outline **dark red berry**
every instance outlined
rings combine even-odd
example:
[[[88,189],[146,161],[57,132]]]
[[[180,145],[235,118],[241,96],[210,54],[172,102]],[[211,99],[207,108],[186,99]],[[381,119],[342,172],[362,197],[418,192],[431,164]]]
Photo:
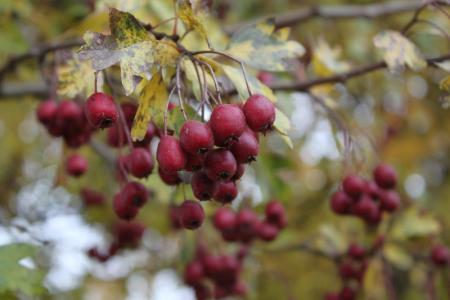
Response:
[[[260,132],[265,132],[271,129],[275,120],[276,115],[275,112],[275,107],[269,99],[262,95],[255,94],[249,97],[245,103],[243,107],[243,111],[246,119],[247,124],[253,131]]]
[[[120,147],[125,146],[127,142],[126,138],[127,140],[126,134],[121,123],[118,123],[113,126],[109,127],[107,130],[107,143],[112,147]]]
[[[196,298],[196,300],[206,300],[211,299],[211,296],[212,294],[208,286],[202,283],[198,283],[193,286],[195,292]]]
[[[185,200],[180,206],[178,211],[181,225],[185,228],[190,230],[196,229],[201,226],[205,217],[203,208],[198,202],[190,200]]]
[[[225,149],[216,149],[207,153],[204,164],[205,173],[211,180],[215,181],[224,180],[224,181],[229,180],[233,177],[236,172],[237,168],[237,164],[235,159],[232,153]]]
[[[220,257],[212,255],[205,255],[201,260],[201,261],[203,265],[205,275],[209,277],[210,278],[214,278],[218,273],[220,271],[221,265]]]
[[[120,192],[125,199],[129,204],[130,205],[138,207],[142,207],[147,201],[149,196],[149,193],[145,186],[138,182],[129,182],[122,188],[121,192]]]
[[[113,203],[113,207],[114,211],[118,217],[124,220],[130,220],[136,217],[139,208],[136,206],[131,204],[125,196],[120,192],[114,196]]]
[[[365,248],[357,244],[351,244],[349,247],[347,252],[350,257],[357,260],[363,259],[366,254],[366,252]]]
[[[214,190],[214,182],[209,179],[203,171],[197,171],[199,172],[195,172],[191,179],[191,186],[194,196],[198,199],[203,201],[205,200],[209,200],[212,198]]]
[[[450,261],[450,252],[448,248],[443,245],[437,245],[432,248],[431,255],[432,260],[435,265],[439,266],[443,266],[447,265]]]
[[[158,168],[158,173],[161,179],[165,184],[170,185],[177,185],[182,182],[181,181],[177,171],[172,171],[168,172],[163,170],[159,167]]]
[[[237,281],[233,286],[232,290],[233,294],[239,297],[245,297],[247,294],[247,287],[245,283],[241,281]]]
[[[121,248],[126,247],[137,247],[141,241],[143,235],[145,231],[145,227],[143,224],[136,222],[120,222],[114,225],[114,234],[117,246]]]
[[[235,229],[237,222],[237,217],[235,212],[230,209],[223,207],[217,210],[214,215],[213,219],[213,223],[216,229],[220,231],[227,231]]]
[[[341,263],[339,267],[339,273],[342,278],[345,279],[355,278],[355,277],[357,274],[357,272],[355,268],[351,262],[349,261],[345,261]]]
[[[249,163],[255,161],[259,151],[259,144],[253,133],[250,129],[246,129],[241,135],[238,139],[238,141],[232,145],[230,149],[234,156],[238,164]]]
[[[157,158],[160,168],[167,172],[173,172],[182,170],[186,164],[186,156],[181,147],[178,141],[175,137],[167,135],[162,136],[157,148]]]
[[[398,209],[401,203],[401,201],[400,197],[397,192],[393,191],[382,191],[384,192],[380,193],[380,197],[381,209],[390,212],[392,212]]]
[[[268,202],[266,206],[265,211],[266,221],[271,224],[276,226],[280,229],[281,229],[286,226],[286,212],[283,205],[279,201],[275,200],[271,200],[273,201]]]
[[[204,155],[196,154],[198,155],[189,155],[189,153],[186,157],[187,159],[185,167],[185,170],[191,172],[195,171],[199,171],[203,166],[204,162]]]
[[[99,92],[93,94],[87,99],[85,109],[86,116],[89,122],[96,128],[106,128],[112,126],[116,121],[118,117],[118,114],[116,106],[111,96]]]
[[[260,71],[257,75],[258,80],[260,80],[263,84],[267,85],[271,85],[274,81],[274,77],[271,73],[263,71]]]
[[[364,189],[364,193],[368,194],[368,195],[374,199],[378,199],[380,196],[381,191],[377,184],[373,181],[371,180],[367,180],[365,183]]]
[[[356,298],[356,294],[354,290],[350,287],[346,286],[342,288],[339,294],[339,300],[353,300]]]
[[[193,120],[185,122],[180,131],[180,144],[184,151],[192,155],[204,154],[213,147],[214,143],[212,131],[208,125],[199,121]]]
[[[81,191],[81,196],[85,205],[90,206],[101,205],[105,203],[105,198],[103,194],[90,188],[83,188]]]
[[[330,203],[332,210],[337,214],[347,214],[351,211],[352,201],[350,197],[345,193],[342,191],[337,191],[332,195]]]
[[[249,242],[256,236],[258,227],[260,222],[256,214],[250,209],[244,208],[237,214],[237,226],[240,240],[244,242]]]
[[[229,255],[222,255],[220,258],[220,273],[219,271],[214,280],[218,283],[223,286],[230,286],[234,284],[237,280],[237,276],[240,268],[240,263],[235,256]]]
[[[354,199],[357,199],[364,191],[365,184],[364,180],[360,177],[356,175],[349,175],[344,178],[343,183],[343,189],[347,195],[348,195]]]
[[[188,284],[193,286],[199,283],[200,283],[203,278],[204,274],[202,263],[199,261],[194,261],[190,263],[186,266],[186,267],[184,275],[184,281]]]
[[[381,188],[386,189],[391,189],[395,187],[396,185],[397,180],[397,176],[394,168],[391,166],[387,164],[379,164],[374,170],[374,178],[376,182]]]
[[[170,205],[169,208],[169,219],[171,224],[174,229],[178,229],[182,227],[181,226],[178,213],[178,206],[174,205]]]
[[[213,196],[214,200],[215,200],[224,204],[231,203],[236,197],[238,193],[238,190],[236,185],[235,182],[231,181],[220,181],[214,183],[214,187]]]
[[[236,181],[240,179],[243,175],[245,171],[245,164],[237,164],[237,168],[235,173],[233,177],[231,179],[232,181]]]
[[[40,123],[44,125],[48,125],[53,121],[56,116],[56,115],[58,108],[58,103],[55,101],[50,99],[40,103],[36,111],[36,114],[38,119]]]
[[[78,154],[73,154],[67,158],[66,165],[66,172],[70,175],[75,176],[73,177],[78,177],[82,175],[87,171],[88,167],[88,163],[86,159],[82,156]]]
[[[127,171],[134,176],[138,178],[144,178],[151,174],[154,166],[153,160],[150,152],[143,148],[134,148],[129,155],[126,156],[125,162]]]
[[[366,220],[369,220],[375,217],[378,212],[378,210],[377,206],[373,200],[368,196],[367,195],[363,195],[359,201],[353,206],[353,213],[358,216]]]
[[[266,241],[273,241],[277,236],[279,232],[279,228],[271,223],[269,223],[266,221],[259,224],[258,229],[258,237],[263,240]]]
[[[59,105],[56,113],[56,117],[55,122],[56,122],[55,127],[59,127],[63,135],[72,135],[79,132],[85,126],[84,121],[85,119],[82,107],[74,101],[62,101]]]
[[[229,104],[222,104],[215,107],[211,115],[210,119],[209,124],[213,133],[214,137],[215,144],[219,146],[229,146],[236,142],[239,136],[242,134],[246,127],[246,123],[244,114],[241,109],[237,105]]]

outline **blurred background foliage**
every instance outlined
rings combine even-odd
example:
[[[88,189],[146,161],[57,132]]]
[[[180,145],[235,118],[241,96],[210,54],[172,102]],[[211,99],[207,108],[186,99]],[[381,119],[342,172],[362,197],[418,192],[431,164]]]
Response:
[[[424,290],[427,280],[428,265],[417,257],[427,255],[427,246],[437,241],[450,245],[450,111],[438,84],[447,73],[439,68],[428,68],[420,72],[407,71],[394,75],[385,70],[371,73],[342,84],[321,86],[317,91],[326,96],[326,103],[343,122],[353,137],[356,155],[345,159],[339,145],[339,131],[329,114],[302,93],[277,92],[278,107],[290,116],[293,128],[290,134],[295,146],[291,151],[277,136],[270,136],[262,142],[262,154],[254,165],[246,197],[252,198],[257,210],[262,212],[264,202],[272,198],[280,199],[288,208],[289,226],[273,244],[258,243],[252,248],[251,257],[246,263],[244,276],[250,287],[249,299],[320,299],[326,291],[338,290],[340,284],[335,264],[327,257],[317,256],[292,245],[309,245],[326,253],[343,253],[350,242],[355,241],[368,245],[380,234],[388,230],[387,224],[375,231],[357,219],[333,215],[328,204],[329,196],[336,189],[344,173],[354,171],[369,177],[373,166],[381,161],[389,162],[397,169],[401,182],[400,188],[405,210],[395,215],[386,239],[389,247],[385,254],[392,266],[394,282],[400,299],[425,299]],[[0,180],[0,222],[6,229],[19,214],[16,202],[23,189],[47,177],[64,186],[73,196],[67,204],[82,215],[85,223],[110,228],[116,220],[110,207],[80,209],[80,202],[76,195],[81,187],[91,185],[107,194],[110,200],[116,189],[113,169],[86,145],[80,151],[89,158],[90,168],[87,175],[79,180],[66,179],[59,164],[70,151],[49,137],[35,120],[34,111],[39,100],[45,99],[45,94],[0,97]],[[155,24],[173,15],[171,0],[90,0],[84,1],[62,0],[1,0],[0,5],[0,66],[12,57],[31,51],[38,45],[78,39],[88,30],[103,32],[108,30],[108,6],[129,11],[142,21]],[[150,176],[144,183],[155,191],[155,197],[140,214],[138,220],[147,225],[153,240],[170,249],[160,248],[152,251],[172,252],[165,259],[154,253],[142,264],[122,276],[103,278],[91,267],[67,289],[46,281],[49,291],[39,296],[46,299],[145,299],[132,297],[134,277],[145,279],[146,284],[136,284],[136,288],[149,287],[160,269],[173,268],[180,272],[193,253],[196,233],[172,231],[167,216],[168,204],[172,197],[181,200],[182,194],[163,185],[157,176]],[[290,38],[302,43],[309,51],[294,72],[277,74],[274,82],[326,76],[380,60],[382,54],[373,46],[372,37],[384,29],[400,30],[411,19],[412,11],[386,17],[367,19],[356,18],[341,20],[315,18],[292,26]],[[264,16],[285,13],[304,6],[317,5],[369,4],[387,2],[364,0],[245,1],[215,0],[213,6],[214,20],[207,29],[213,44],[224,45],[228,38],[222,30],[243,22]],[[447,32],[446,36],[426,24],[418,24],[407,34],[427,58],[449,53],[448,35],[450,26],[449,18],[435,9],[423,11],[422,18],[432,20]],[[28,60],[1,78],[3,88],[39,87],[45,84],[39,65],[49,63]],[[381,258],[374,258],[370,264],[361,299],[387,299],[382,278]],[[206,222],[200,233],[215,249],[230,249],[213,229],[210,222]],[[449,299],[449,270],[434,277],[439,299]],[[48,256],[41,264],[47,270],[53,267]],[[218,207],[211,204],[207,211],[209,215]]]

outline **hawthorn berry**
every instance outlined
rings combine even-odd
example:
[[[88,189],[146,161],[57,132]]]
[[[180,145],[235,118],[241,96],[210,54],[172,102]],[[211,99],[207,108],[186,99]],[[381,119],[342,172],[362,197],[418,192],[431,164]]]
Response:
[[[214,190],[214,182],[208,178],[208,176],[202,171],[198,171],[193,174],[193,175],[191,179],[191,186],[194,196],[198,199],[203,201],[205,200],[209,200],[212,198]]]
[[[240,179],[243,175],[245,171],[245,164],[237,164],[237,168],[235,173],[234,175],[231,179],[232,181],[236,181]]]
[[[36,114],[38,119],[40,123],[46,126],[50,124],[54,119],[56,115],[58,108],[58,103],[55,101],[50,99],[40,103],[36,111]]]
[[[202,263],[199,261],[192,261],[186,266],[184,276],[184,281],[188,284],[194,286],[199,283],[200,283],[203,278],[204,274]]]
[[[265,221],[258,225],[257,233],[259,238],[265,241],[273,241],[277,236],[279,232],[279,228],[271,223]]]
[[[186,164],[186,156],[181,147],[179,141],[175,137],[167,135],[163,135],[158,145],[157,150],[157,160],[159,164],[160,168],[166,172],[173,172],[182,170]]]
[[[118,117],[117,109],[112,97],[104,93],[98,92],[93,94],[87,99],[85,107],[85,111],[87,119],[95,128],[106,128],[112,126],[116,121]]]
[[[443,245],[437,245],[432,248],[431,254],[431,258],[433,262],[436,266],[443,266],[447,265],[450,261],[450,252],[448,248]]]
[[[397,192],[388,190],[390,191],[384,191],[380,193],[380,197],[381,209],[390,212],[392,212],[398,209],[401,203],[401,201],[400,197]]]
[[[189,155],[189,153],[186,157],[186,161],[185,170],[191,172],[196,171],[200,171],[198,170],[202,169],[204,162],[204,155],[196,154],[198,155]]]
[[[128,183],[124,185],[120,192],[124,198],[126,202],[133,206],[140,208],[141,207],[147,202],[149,195],[149,193],[145,186],[138,182],[128,182]]]
[[[129,173],[138,178],[144,178],[150,175],[153,169],[154,165],[152,157],[150,152],[143,148],[134,148],[125,158],[126,169]]]
[[[205,159],[204,165],[204,169],[206,174],[212,181],[229,180],[233,177],[236,172],[237,168],[237,164],[235,159],[232,153],[225,149],[215,149],[208,152]]]
[[[238,190],[236,185],[234,181],[219,181],[214,183],[213,196],[214,200],[225,204],[230,203],[235,199],[238,193]]]
[[[145,227],[143,224],[136,222],[124,222],[122,221],[115,224],[113,231],[116,245],[120,248],[127,247],[127,246],[133,248],[138,246],[142,239],[142,237],[145,231]]]
[[[238,139],[237,142],[232,145],[230,149],[234,156],[238,164],[249,163],[255,161],[259,151],[259,145],[258,141],[253,133],[250,129],[246,129],[241,135]]]
[[[183,150],[192,155],[204,154],[213,147],[214,143],[213,134],[210,128],[207,124],[194,120],[190,120],[185,122],[180,131],[180,144]]]
[[[363,259],[366,254],[366,252],[365,248],[357,244],[351,244],[348,249],[347,254],[352,258],[356,260],[360,260]]]
[[[377,206],[373,200],[368,196],[367,195],[363,195],[359,201],[353,206],[353,213],[358,216],[366,220],[370,220],[372,218],[378,213],[378,209]]]
[[[360,177],[356,175],[349,175],[344,178],[342,185],[343,185],[343,189],[347,195],[348,195],[354,199],[357,199],[364,191],[365,184],[364,180]]]
[[[124,220],[130,220],[134,218],[135,218],[138,213],[139,208],[128,201],[128,199],[120,192],[119,192],[114,196],[113,201],[113,207],[114,211],[118,217]]]
[[[246,122],[244,114],[240,107],[236,105],[232,104],[223,104],[216,106],[212,112],[209,122],[210,127],[213,133],[215,144],[218,146],[229,146],[236,142],[239,137],[244,131],[246,127]]]
[[[161,179],[165,184],[170,185],[178,185],[180,182],[181,184],[181,179],[179,176],[177,171],[166,171],[158,167],[158,173]]]
[[[244,242],[250,242],[256,236],[259,223],[260,222],[256,214],[250,209],[244,208],[237,214],[237,226],[240,240]]]
[[[97,191],[86,187],[81,190],[81,197],[85,205],[88,206],[101,205],[105,203],[105,199],[104,195],[100,192]]]
[[[213,223],[216,229],[220,231],[225,231],[232,230],[236,227],[237,221],[235,212],[225,207],[222,207],[217,210],[214,215],[213,219]]]
[[[287,219],[286,214],[286,212],[281,202],[275,200],[271,200],[273,201],[268,202],[266,206],[265,211],[266,221],[271,224],[274,225],[280,229],[281,229],[286,226]]]
[[[342,300],[354,300],[356,297],[356,293],[353,288],[352,288],[348,286],[344,286],[341,290],[339,294],[339,299]]]
[[[337,214],[341,214],[341,215],[350,213],[352,205],[352,201],[351,199],[345,192],[341,191],[337,191],[332,195],[331,199],[330,204],[333,211]]]
[[[245,103],[243,107],[243,111],[246,119],[247,124],[253,131],[260,132],[265,132],[270,131],[272,127],[276,116],[275,111],[275,107],[271,101],[266,97],[262,95],[256,94],[249,97]]]
[[[202,224],[205,216],[203,208],[198,202],[190,200],[185,200],[180,206],[178,210],[178,214],[180,219],[180,223],[184,228],[193,230],[199,228]]]
[[[394,168],[391,166],[387,164],[380,164],[374,169],[374,173],[373,173],[375,181],[376,181],[377,185],[384,189],[391,189],[395,187],[396,185],[397,180],[397,176]]]
[[[78,154],[73,154],[67,158],[66,165],[66,172],[70,175],[75,176],[73,177],[78,177],[82,175],[87,171],[88,167],[88,163],[86,159],[82,156]]]

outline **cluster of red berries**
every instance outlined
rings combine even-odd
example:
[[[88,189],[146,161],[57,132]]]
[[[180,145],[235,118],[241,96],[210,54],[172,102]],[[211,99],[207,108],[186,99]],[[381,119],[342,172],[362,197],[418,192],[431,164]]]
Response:
[[[225,241],[232,242],[250,243],[256,238],[269,242],[274,240],[282,229],[286,226],[287,220],[285,209],[281,203],[277,201],[271,201],[266,205],[265,214],[265,219],[261,220],[254,211],[245,208],[236,213],[231,209],[224,207],[217,210],[214,215],[213,220],[214,227],[220,232],[222,237]]]
[[[145,225],[135,222],[118,222],[114,227],[112,232],[113,232],[114,239],[106,251],[101,251],[98,247],[94,247],[88,250],[89,257],[93,258],[101,262],[105,262],[115,255],[119,250],[127,248],[135,248],[139,245],[145,230]]]
[[[199,247],[194,259],[185,267],[184,278],[185,283],[191,286],[195,291],[197,300],[212,299],[220,299],[232,296],[246,297],[247,289],[245,283],[239,278],[244,258],[248,255],[248,250],[244,245],[235,255],[215,255],[211,253],[204,247]]]
[[[343,215],[353,215],[359,217],[370,224],[377,224],[381,221],[383,212],[393,212],[397,210],[401,204],[401,199],[397,192],[394,190],[397,182],[397,176],[394,168],[386,164],[380,164],[374,169],[373,176],[373,180],[366,180],[357,175],[349,175],[344,178],[341,189],[337,191],[332,195],[330,204],[333,211],[338,214]]]

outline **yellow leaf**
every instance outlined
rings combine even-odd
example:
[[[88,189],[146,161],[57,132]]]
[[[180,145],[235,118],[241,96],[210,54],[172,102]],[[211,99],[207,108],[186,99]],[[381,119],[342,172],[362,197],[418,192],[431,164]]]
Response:
[[[163,117],[168,95],[162,76],[160,72],[155,72],[150,80],[143,79],[137,89],[139,92],[139,106],[132,126],[131,134],[134,141],[143,139],[146,133],[149,121],[153,120],[157,126],[162,126],[163,122]]]
[[[392,229],[392,234],[391,236],[395,239],[403,240],[408,238],[421,237],[437,234],[440,230],[440,226],[437,220],[433,218],[433,216],[428,213],[422,212],[417,209],[419,208],[411,207],[405,211],[397,218],[395,223]]]
[[[440,89],[445,91],[450,92],[450,75],[446,76],[448,77],[443,78],[440,82]]]
[[[409,255],[407,251],[406,251],[400,247],[392,243],[388,243],[384,246],[383,250],[383,254],[386,259],[393,265],[400,269],[406,270],[410,268],[413,264],[414,263],[414,259]]]
[[[293,144],[289,136],[288,137],[288,133],[291,127],[291,124],[289,119],[283,112],[278,109],[276,109],[276,117],[274,125],[275,130],[281,135],[281,137],[286,144],[292,149],[293,148]]]
[[[341,73],[349,70],[351,66],[340,58],[342,54],[342,49],[339,47],[332,47],[323,39],[319,39],[314,47],[313,52],[312,65],[314,73],[319,76],[328,76],[337,73]]]
[[[386,299],[384,281],[384,276],[382,262],[380,259],[372,259],[369,264],[365,273],[363,285],[364,289],[364,294],[365,298],[363,299],[369,300]]]
[[[390,71],[396,73],[403,71],[405,65],[409,66],[412,70],[417,71],[421,70],[428,65],[420,51],[412,42],[397,31],[387,30],[377,34],[373,39],[374,45],[382,50],[384,59]]]
[[[188,0],[179,0],[178,3],[178,16],[183,22],[189,30],[194,30],[198,32],[203,38],[207,40],[207,32],[201,21],[199,17],[195,15],[190,1]]]

